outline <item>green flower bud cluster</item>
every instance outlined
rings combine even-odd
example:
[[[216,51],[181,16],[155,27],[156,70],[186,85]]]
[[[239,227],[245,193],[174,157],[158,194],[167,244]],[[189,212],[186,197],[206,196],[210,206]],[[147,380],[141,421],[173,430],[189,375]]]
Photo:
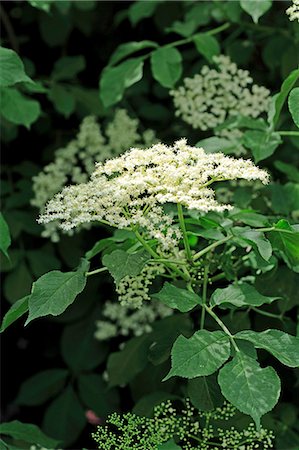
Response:
[[[54,161],[44,167],[43,169],[37,176],[33,177],[33,186],[34,196],[31,202],[33,206],[37,206],[42,214],[47,202],[66,185],[85,183],[89,178],[90,174],[94,171],[96,162],[101,162],[119,155],[128,148],[136,146],[141,147],[147,147],[155,142],[155,133],[151,130],[146,130],[139,133],[140,125],[138,120],[130,117],[125,109],[120,109],[116,111],[112,121],[108,124],[103,132],[95,117],[91,116],[86,117],[82,122],[78,133],[76,137],[64,147],[55,151]],[[50,237],[53,242],[60,240],[56,221],[45,225],[42,234],[45,237]]]
[[[157,450],[158,446],[173,438],[177,442],[182,450],[214,450],[219,448],[239,450],[252,450],[257,449],[264,450],[273,448],[274,432],[262,428],[257,432],[253,423],[241,431],[233,427],[221,427],[217,421],[228,420],[235,415],[236,409],[226,401],[222,407],[209,412],[199,411],[193,407],[188,399],[186,399],[185,407],[181,409],[175,408],[171,402],[167,401],[156,407],[152,418],[138,416],[132,413],[121,415],[114,413],[108,418],[106,425],[98,427],[98,431],[92,435],[100,450]]]

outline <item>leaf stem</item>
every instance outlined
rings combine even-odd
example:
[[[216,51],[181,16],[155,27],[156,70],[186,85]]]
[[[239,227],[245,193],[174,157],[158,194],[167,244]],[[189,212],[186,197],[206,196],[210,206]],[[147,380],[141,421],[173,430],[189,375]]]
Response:
[[[234,339],[234,337],[226,326],[217,315],[213,312],[211,308],[210,309],[207,305],[203,305],[208,314],[215,320],[222,329],[229,337],[236,352],[238,352],[240,351]]]
[[[278,131],[277,133],[282,136],[299,136],[299,131]]]
[[[250,309],[262,315],[276,319],[281,320],[282,322],[283,318],[283,314],[282,313],[278,315],[279,314],[275,314],[262,310],[257,309],[259,308],[254,307],[250,308]]]
[[[177,206],[178,215],[180,226],[183,236],[184,245],[187,257],[187,260],[191,263],[193,262],[192,255],[188,239],[186,227],[184,218],[182,205],[178,203]]]
[[[201,310],[200,329],[204,329],[205,318],[205,314],[206,310],[205,308],[207,300],[207,290],[208,280],[209,268],[209,264],[206,264],[204,268],[204,277],[203,281],[202,298],[202,306],[203,306]]]
[[[233,238],[232,234],[231,236],[228,236],[218,241],[211,244],[205,248],[194,255],[193,254],[193,259],[194,261],[198,259],[202,256],[204,255],[215,248],[225,243],[229,240]]]
[[[103,271],[108,271],[108,268],[104,267],[98,269],[96,269],[92,271],[88,272],[87,271],[85,275],[88,276],[94,275],[98,273],[105,272]]]

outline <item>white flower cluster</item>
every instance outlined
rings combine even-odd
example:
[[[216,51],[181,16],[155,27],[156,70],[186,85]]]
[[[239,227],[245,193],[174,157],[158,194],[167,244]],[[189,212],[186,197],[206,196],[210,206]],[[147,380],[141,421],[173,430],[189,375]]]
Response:
[[[47,223],[58,220],[62,229],[69,230],[80,225],[96,221],[103,221],[119,228],[132,228],[139,227],[145,230],[151,238],[157,239],[164,249],[171,248],[178,240],[180,236],[178,228],[172,225],[172,218],[164,212],[162,205],[166,203],[178,203],[189,209],[194,209],[204,212],[229,210],[231,205],[220,205],[215,198],[215,192],[210,186],[213,182],[238,179],[260,180],[265,184],[269,181],[267,172],[258,168],[249,160],[231,158],[221,153],[206,154],[204,149],[188,146],[184,138],[169,146],[159,143],[147,149],[141,149],[133,148],[119,157],[98,164],[88,183],[67,187],[47,204],[45,211],[39,218],[39,223]]]
[[[253,80],[247,70],[239,69],[235,63],[231,61],[229,57],[224,55],[220,55],[213,58],[218,68],[211,68],[207,66],[203,66],[200,73],[191,78],[184,78],[184,85],[170,92],[174,99],[174,103],[176,108],[176,115],[182,117],[183,120],[194,128],[198,128],[202,130],[212,129],[223,123],[227,118],[241,114],[244,116],[255,118],[267,110],[270,98],[269,97],[270,92],[264,87],[253,84]]]
[[[137,145],[141,147],[151,145],[155,140],[155,134],[151,129],[139,134],[138,129],[140,125],[138,120],[130,117],[126,110],[121,109],[116,111],[113,120],[108,124],[103,134],[97,122],[95,117],[91,116],[86,117],[81,124],[79,132],[74,140],[71,141],[66,147],[56,150],[54,161],[47,165],[38,175],[33,178],[33,185],[34,197],[31,203],[43,212],[46,203],[58,192],[66,185],[83,183],[87,181],[90,175],[95,169],[95,162],[100,162],[118,155],[129,147]],[[46,225],[43,234],[44,237],[50,237],[54,241],[59,241],[59,235],[57,231],[57,223],[53,223]]]
[[[298,21],[299,23],[299,0],[292,0],[292,5],[286,10],[286,14],[289,16],[289,20],[292,21]]]
[[[145,302],[137,309],[128,302],[125,304],[111,302],[107,302],[103,309],[102,314],[106,320],[100,320],[96,322],[97,329],[95,333],[95,338],[102,341],[109,339],[116,336],[127,336],[131,335],[138,336],[152,331],[152,323],[158,320],[173,314],[173,310],[160,302]]]

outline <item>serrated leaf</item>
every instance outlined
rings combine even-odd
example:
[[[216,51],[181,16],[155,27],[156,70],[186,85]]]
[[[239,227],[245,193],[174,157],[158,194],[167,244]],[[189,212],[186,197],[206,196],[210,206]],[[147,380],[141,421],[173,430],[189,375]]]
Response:
[[[239,227],[234,227],[232,230],[233,234],[243,241],[248,244],[252,246],[256,249],[262,258],[267,261],[271,258],[272,254],[272,248],[271,244],[265,237],[263,233],[249,228]]]
[[[0,213],[0,249],[4,255],[8,258],[8,254],[7,251],[9,247],[11,244],[11,239],[10,235],[9,228],[4,218],[2,213]]]
[[[31,99],[25,96],[20,92],[13,88],[2,88],[1,91],[1,114],[9,121],[15,124],[19,125],[23,125],[30,129],[31,124],[35,122],[40,115],[41,111],[39,102]]]
[[[213,61],[213,57],[219,55],[220,53],[220,46],[216,38],[205,33],[198,33],[193,39],[196,47],[199,53],[202,54],[211,64]]]
[[[276,231],[269,233],[269,237],[273,247],[277,249],[281,252],[283,258],[289,267],[295,271],[299,273],[299,232],[292,228],[286,220],[282,219],[275,224]]]
[[[280,380],[273,367],[261,368],[256,360],[241,352],[237,352],[232,361],[228,363],[219,371],[218,380],[223,396],[240,411],[251,416],[259,429],[260,426],[260,418],[266,413],[272,410],[278,400],[280,393]]]
[[[76,75],[85,69],[85,58],[81,55],[76,56],[69,56],[63,57],[59,59],[55,62],[53,70],[51,74],[51,78],[56,81],[61,80],[66,80],[74,78]]]
[[[205,376],[210,375],[216,371],[230,356],[230,342],[228,337],[224,332],[220,331],[210,332],[206,330],[200,330],[188,339],[181,335],[174,343],[171,354],[171,369],[167,376],[164,379],[164,381],[174,376],[179,376],[185,378],[194,378],[200,376]]]
[[[290,112],[292,116],[294,122],[299,129],[299,87],[292,89],[292,91],[290,93],[288,100],[288,104]]]
[[[153,52],[151,55],[151,67],[154,78],[164,87],[168,88],[172,88],[182,75],[182,59],[181,55],[177,49],[170,47],[161,47]]]
[[[76,394],[71,386],[68,386],[65,391],[56,398],[49,406],[45,414],[43,424],[43,428],[48,433],[63,442],[64,446],[68,446],[76,441],[76,440],[84,428],[86,421],[84,411],[80,403]]]
[[[100,417],[105,417],[109,414],[113,412],[117,407],[118,399],[117,390],[108,389],[107,384],[103,380],[103,379],[100,375],[91,373],[79,375],[78,383],[79,395],[86,407],[92,410]]]
[[[244,145],[249,149],[250,149],[254,157],[255,162],[258,162],[267,158],[273,154],[276,149],[282,141],[281,137],[279,133],[273,132],[271,133],[263,131],[255,130],[249,130],[244,133],[242,140]]]
[[[274,96],[274,101],[272,109],[273,109],[272,113],[268,119],[270,123],[275,127],[277,123],[280,116],[281,111],[285,101],[290,91],[295,84],[299,77],[299,69],[294,69],[283,82],[279,93]]]
[[[107,66],[102,73],[100,80],[100,97],[105,107],[109,107],[121,100],[124,94],[126,88],[130,87],[141,79],[143,74],[143,60],[140,58],[131,58],[114,67]]]
[[[137,252],[133,254],[130,254],[122,250],[116,250],[109,255],[105,255],[102,260],[104,266],[106,266],[117,284],[126,276],[137,276],[141,272],[143,268],[146,263],[150,258],[147,252],[143,250]]]
[[[158,47],[158,44],[152,41],[146,40],[142,40],[144,41],[135,41],[126,43],[119,45],[115,51],[114,51],[109,60],[109,65],[114,65],[119,62],[124,58],[138,51],[148,48],[154,48]]]
[[[269,0],[240,0],[240,4],[243,10],[249,14],[252,18],[254,22],[254,23],[258,23],[259,18],[266,13],[271,6],[273,1]]]
[[[163,287],[159,292],[152,295],[153,297],[157,299],[171,308],[177,309],[182,312],[187,312],[191,310],[196,306],[201,305],[201,298],[196,294],[185,289],[179,288],[167,282],[163,286]]]
[[[222,309],[238,307],[251,306],[257,307],[265,304],[269,304],[281,297],[267,297],[261,294],[252,286],[246,283],[242,283],[240,284],[232,284],[226,288],[222,289],[216,289],[212,295],[210,304],[213,306],[217,306]]]
[[[29,295],[25,297],[16,301],[7,312],[4,317],[1,326],[0,332],[2,332],[7,328],[19,318],[25,314],[28,310],[28,301],[30,296]]]
[[[195,378],[188,381],[188,395],[193,405],[194,406],[201,411],[209,411],[214,410],[219,407],[223,404],[224,399],[222,395],[215,375],[211,375],[207,377],[206,376],[202,377]]]
[[[50,398],[58,393],[63,387],[65,383],[66,379],[68,375],[68,371],[64,369],[50,369],[37,373],[28,379],[23,382],[21,386],[17,397],[15,401],[17,404],[31,406],[40,405]]]
[[[0,46],[0,64],[1,68],[0,75],[0,87],[8,87],[20,82],[34,83],[32,79],[27,76],[25,72],[23,63],[17,53],[10,49],[6,48]]]
[[[61,314],[75,299],[80,292],[82,292],[86,284],[86,272],[90,264],[84,259],[76,271],[64,273],[56,270],[48,273],[39,278],[33,285],[31,294],[29,298],[29,314],[25,325],[39,317],[50,315],[56,316]]]
[[[52,448],[57,446],[58,441],[49,437],[45,434],[35,425],[28,423],[23,423],[17,420],[0,424],[0,434],[6,435],[18,440],[24,441],[28,443],[35,444],[48,448]]]
[[[299,367],[299,338],[275,329],[269,329],[262,332],[257,332],[249,330],[241,331],[234,336],[237,338],[244,339],[253,343],[256,348],[261,348],[268,351],[274,356],[281,362],[286,365],[290,367]]]
[[[146,334],[142,336],[133,338],[126,343],[123,349],[115,353],[111,353],[108,359],[107,368],[109,387],[126,385],[130,381],[139,373],[144,369],[148,361],[147,355],[148,349],[150,343],[149,338]]]

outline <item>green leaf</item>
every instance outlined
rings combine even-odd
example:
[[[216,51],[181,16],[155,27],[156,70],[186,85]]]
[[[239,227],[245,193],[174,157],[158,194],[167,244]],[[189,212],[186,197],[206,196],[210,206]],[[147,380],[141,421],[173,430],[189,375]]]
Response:
[[[30,99],[22,94],[17,90],[13,88],[2,88],[1,91],[1,114],[9,121],[15,124],[19,125],[23,125],[30,129],[31,124],[35,122],[40,115],[41,111],[39,102],[35,100]]]
[[[50,10],[51,5],[53,2],[53,0],[28,0],[29,4],[35,8],[40,9],[46,12],[49,12]]]
[[[30,296],[29,295],[15,302],[8,311],[5,315],[2,322],[0,332],[2,332],[7,328],[19,318],[25,314],[28,310],[28,300]]]
[[[240,4],[243,10],[249,14],[252,18],[254,22],[254,23],[258,23],[259,18],[266,13],[271,6],[273,1],[269,0],[240,0]]]
[[[86,406],[88,408],[92,410],[100,417],[105,417],[117,409],[118,397],[116,390],[108,389],[106,384],[101,376],[93,373],[79,375],[80,376],[78,380],[79,396],[80,398]]]
[[[212,295],[210,304],[213,306],[217,306],[222,309],[238,307],[253,306],[257,307],[265,304],[269,304],[281,297],[267,297],[261,294],[252,286],[246,283],[242,283],[240,284],[232,284],[226,288],[222,289],[216,289]]]
[[[282,363],[290,367],[299,367],[299,338],[288,334],[282,331],[274,329],[269,329],[262,332],[257,332],[249,330],[242,331],[236,334],[235,337],[249,341],[253,343],[256,348],[261,348],[268,351],[274,356]]]
[[[50,89],[48,93],[48,97],[52,102],[57,112],[58,112],[67,118],[75,111],[75,99],[73,95],[63,86],[58,84],[53,84]]]
[[[94,338],[95,328],[95,321],[99,314],[98,310],[96,310],[92,317],[88,317],[84,320],[68,326],[64,329],[61,340],[61,351],[63,359],[70,369],[75,373],[86,370],[91,370],[98,366],[102,362],[103,362],[107,355],[107,351],[105,346]]]
[[[274,114],[272,120],[270,120],[270,123],[274,125],[275,127],[277,123],[280,116],[281,111],[285,101],[289,93],[299,77],[299,69],[297,69],[292,71],[284,81],[281,87],[281,89],[279,93],[274,96],[275,97],[274,102]]]
[[[110,387],[126,385],[130,381],[139,373],[144,369],[148,361],[147,355],[149,344],[149,338],[146,334],[142,336],[133,338],[126,343],[123,349],[117,352],[110,354],[107,365],[108,378]]]
[[[299,183],[299,171],[294,165],[286,163],[282,161],[275,161],[274,164],[275,168],[282,172],[288,176],[289,180]]]
[[[32,286],[32,292],[29,299],[29,314],[25,325],[39,317],[50,315],[56,316],[61,314],[71,304],[72,304],[78,294],[83,291],[86,284],[86,271],[88,270],[89,264],[86,260],[82,260],[82,263],[76,271],[63,273],[57,270],[49,272],[38,279]]]
[[[49,437],[45,434],[35,425],[27,423],[23,423],[17,420],[0,424],[0,433],[11,437],[14,439],[24,441],[33,444],[37,444],[44,447],[49,448],[57,447],[58,441]]]
[[[231,141],[227,139],[214,136],[214,137],[207,138],[200,141],[196,143],[196,147],[202,147],[208,153],[222,152],[226,154],[231,153],[235,150],[235,146]]]
[[[9,258],[7,251],[9,247],[11,244],[11,239],[10,235],[9,228],[4,218],[2,213],[0,213],[0,249],[4,255],[8,258]]]
[[[100,80],[100,97],[105,107],[111,106],[121,100],[124,94],[126,88],[130,87],[141,79],[143,74],[143,60],[140,58],[131,58],[114,67],[106,67],[102,73]]]
[[[228,337],[224,332],[220,331],[210,332],[206,330],[200,330],[188,339],[181,335],[174,343],[171,354],[172,358],[171,370],[170,371],[163,381],[167,380],[173,376],[179,376],[185,378],[194,378],[200,376],[206,376],[215,372],[230,356],[230,342]]]
[[[140,0],[135,2],[130,6],[130,7],[128,11],[128,16],[133,26],[136,26],[142,19],[150,17],[153,15],[159,3],[158,1],[144,1]]]
[[[280,137],[279,133],[273,132],[271,133],[263,131],[255,130],[249,130],[244,133],[242,141],[245,146],[250,149],[254,157],[255,162],[258,162],[267,158],[273,154],[276,149],[282,141],[281,137]]]
[[[220,47],[218,42],[216,38],[205,33],[199,33],[193,39],[196,47],[199,53],[202,54],[211,64],[213,61],[213,57],[219,55],[220,53]]]
[[[66,379],[68,375],[68,371],[64,369],[50,369],[38,373],[23,382],[15,402],[21,405],[33,406],[40,405],[50,398],[57,394],[63,387],[65,383]]]
[[[256,360],[241,352],[237,352],[233,360],[225,365],[220,371],[218,376],[218,380],[223,396],[240,411],[251,416],[259,429],[261,416],[273,409],[277,402],[280,394],[280,380],[273,367],[261,368]]]
[[[168,27],[166,31],[169,32],[174,32],[184,37],[188,37],[192,35],[197,28],[198,27],[198,23],[193,19],[182,22],[183,21],[176,21],[172,23],[171,27]]]
[[[137,276],[141,272],[143,268],[146,263],[150,258],[147,252],[143,250],[137,252],[133,254],[130,254],[122,250],[116,250],[109,255],[105,255],[102,260],[104,266],[106,266],[117,284],[126,276]]]
[[[201,305],[201,298],[196,294],[185,289],[179,288],[167,282],[163,286],[163,287],[159,292],[152,295],[152,296],[168,306],[172,308],[177,309],[182,312],[187,312],[191,310],[196,306]]]
[[[240,240],[247,244],[251,245],[255,250],[257,250],[261,257],[266,261],[270,259],[272,255],[272,248],[271,244],[265,237],[263,233],[249,228],[239,227],[233,227],[232,230],[233,234],[238,237],[237,242]]]
[[[286,220],[282,219],[275,224],[276,231],[269,233],[269,237],[273,247],[277,249],[282,253],[282,257],[290,268],[299,273],[299,231],[294,230]]]
[[[63,441],[64,446],[68,446],[76,441],[76,440],[81,433],[85,425],[86,421],[84,411],[80,403],[76,394],[71,386],[68,386],[64,392],[52,402],[46,411],[43,424],[43,427],[48,434],[62,441]]]
[[[0,64],[1,68],[0,75],[0,87],[8,87],[20,82],[34,83],[32,79],[27,76],[25,72],[23,63],[17,54],[17,53],[10,49],[5,48],[0,46]]]
[[[146,40],[142,41],[135,41],[126,43],[119,45],[115,51],[114,51],[109,60],[109,65],[114,65],[120,61],[124,58],[138,51],[148,48],[157,48],[158,44],[152,41]]]
[[[153,52],[151,55],[151,66],[153,77],[164,87],[168,88],[172,88],[182,75],[182,58],[180,53],[176,48],[168,47],[161,47]]]
[[[215,375],[211,375],[207,377],[206,376],[195,378],[188,381],[188,395],[193,405],[194,406],[201,411],[209,411],[214,410],[219,407],[223,404],[224,399],[222,395]]]
[[[292,91],[290,93],[288,100],[288,106],[294,122],[299,129],[299,87],[292,89]]]
[[[79,73],[85,69],[85,58],[81,55],[77,56],[69,56],[63,57],[59,59],[55,62],[53,70],[51,74],[51,78],[56,81],[63,80],[68,80],[73,78]]]
[[[171,439],[166,442],[162,444],[158,445],[157,450],[182,450],[182,447],[178,446],[173,439]]]

